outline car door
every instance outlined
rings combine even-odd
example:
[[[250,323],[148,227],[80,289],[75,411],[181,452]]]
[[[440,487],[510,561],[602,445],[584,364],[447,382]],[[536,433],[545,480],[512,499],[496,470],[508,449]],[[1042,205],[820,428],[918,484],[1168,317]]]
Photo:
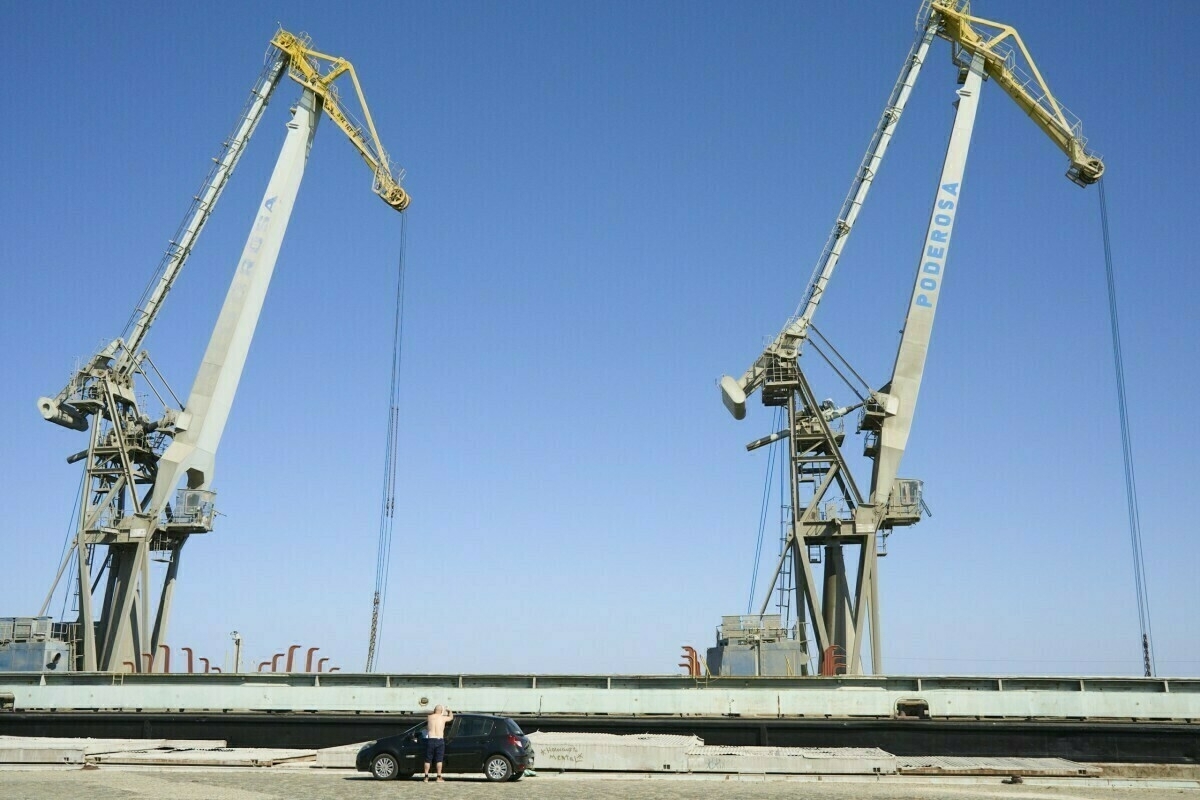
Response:
[[[446,770],[451,772],[468,773],[481,771],[483,766],[484,745],[491,731],[493,721],[486,717],[464,715],[454,718],[452,735],[446,741]]]
[[[401,773],[416,773],[422,770],[426,752],[427,732],[427,726],[423,724],[405,733],[397,749],[398,759]]]

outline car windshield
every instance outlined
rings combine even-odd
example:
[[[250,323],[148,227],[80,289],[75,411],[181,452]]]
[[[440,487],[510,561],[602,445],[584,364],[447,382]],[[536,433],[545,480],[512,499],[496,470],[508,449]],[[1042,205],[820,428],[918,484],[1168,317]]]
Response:
[[[505,722],[508,733],[514,735],[524,735],[523,732],[517,723],[511,719],[506,719]]]

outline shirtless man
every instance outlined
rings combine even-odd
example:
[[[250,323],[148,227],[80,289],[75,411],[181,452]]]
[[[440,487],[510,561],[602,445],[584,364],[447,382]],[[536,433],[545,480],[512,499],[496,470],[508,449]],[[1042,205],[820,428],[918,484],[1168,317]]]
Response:
[[[445,727],[453,718],[453,714],[448,708],[439,704],[427,718],[427,731],[426,756],[424,766],[424,780],[429,781],[429,772],[431,763],[436,764],[437,782],[443,782],[442,774],[445,751],[445,742],[444,737]]]

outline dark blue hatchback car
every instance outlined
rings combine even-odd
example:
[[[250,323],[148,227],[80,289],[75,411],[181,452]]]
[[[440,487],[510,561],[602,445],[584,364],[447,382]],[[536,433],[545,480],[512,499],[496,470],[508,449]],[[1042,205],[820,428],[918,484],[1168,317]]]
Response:
[[[534,764],[534,753],[531,743],[514,720],[504,717],[478,714],[456,713],[445,734],[445,759],[443,771],[447,773],[482,773],[491,781],[519,780]],[[381,780],[406,779],[422,771],[426,750],[426,724],[422,723],[398,734],[368,743],[359,752],[356,759],[356,769]]]

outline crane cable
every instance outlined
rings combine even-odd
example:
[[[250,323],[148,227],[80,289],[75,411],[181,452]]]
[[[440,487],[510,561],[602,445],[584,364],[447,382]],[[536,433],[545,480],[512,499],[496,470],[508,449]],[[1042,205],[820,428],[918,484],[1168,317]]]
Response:
[[[757,585],[769,502],[772,490],[771,480],[775,467],[776,455],[779,448],[779,442],[775,442],[769,447],[759,517],[756,549],[754,559],[747,610],[747,615],[751,614]],[[776,408],[771,430],[778,431],[781,424],[781,409]]]
[[[406,216],[401,214],[399,255],[394,310],[390,388],[385,460],[383,494],[377,543],[376,570],[368,648],[365,671],[369,673],[374,670],[382,613],[386,599],[391,547],[394,524],[396,473],[399,449],[397,441],[399,417],[399,373],[402,359],[403,309],[405,278]]]
[[[69,550],[76,548],[78,537],[79,518],[84,495],[84,490],[87,480],[87,471],[85,470],[81,479],[74,503],[72,507],[71,518],[66,539],[64,543],[60,559],[66,558]],[[68,572],[59,619],[65,623],[69,602],[74,588],[77,584],[80,572],[78,568],[71,570],[68,565]],[[77,552],[72,559],[72,563],[76,563],[74,559],[82,556],[86,558],[86,552]],[[45,603],[40,611],[39,615],[43,614],[48,610],[49,604]]]
[[[1099,180],[1099,193],[1111,331],[1125,475],[1125,484],[1141,640],[1144,672],[1144,677],[1152,677],[1155,671],[1149,603],[1146,581],[1132,448],[1129,425],[1122,352],[1120,340],[1116,294],[1104,180]]]

